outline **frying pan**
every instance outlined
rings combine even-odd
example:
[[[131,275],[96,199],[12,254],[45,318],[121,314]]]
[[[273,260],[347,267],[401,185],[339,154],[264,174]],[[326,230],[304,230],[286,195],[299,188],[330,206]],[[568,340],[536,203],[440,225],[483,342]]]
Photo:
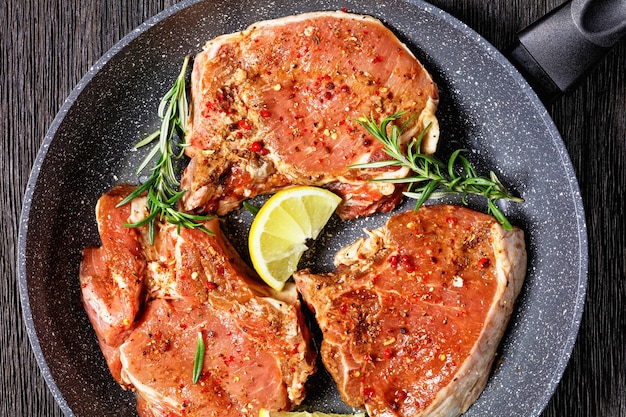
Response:
[[[95,201],[115,184],[139,181],[134,171],[144,156],[130,148],[158,126],[155,113],[159,101],[175,77],[185,55],[198,53],[205,41],[220,34],[234,32],[256,21],[309,11],[346,9],[378,17],[404,41],[432,74],[440,89],[441,154],[460,147],[471,149],[469,157],[484,174],[491,169],[498,173],[503,183],[527,200],[522,204],[503,203],[501,207],[511,222],[525,229],[529,254],[529,267],[524,288],[499,351],[499,360],[483,393],[465,416],[536,416],[541,413],[561,377],[576,338],[584,303],[587,271],[587,250],[585,217],[575,175],[562,140],[535,91],[507,59],[480,36],[448,14],[420,0],[353,0],[273,1],[264,5],[252,0],[186,1],[179,3],[140,26],[104,55],[76,86],[51,125],[36,159],[25,195],[20,227],[18,268],[21,300],[29,337],[43,376],[66,416],[136,416],[134,396],[118,387],[109,373],[90,324],[81,305],[78,272],[83,247],[100,245],[94,214]],[[332,221],[327,232],[302,261],[315,270],[329,270],[333,252],[362,235],[362,228],[377,228],[387,217],[379,215],[344,223]],[[340,400],[327,374],[322,371],[311,380],[306,405],[321,411],[350,412]],[[226,232],[243,253],[250,216],[238,211],[224,220]],[[517,51],[522,61],[534,61],[531,46],[520,44]],[[484,202],[469,199],[470,207],[485,211]],[[412,207],[410,200],[400,209]],[[461,203],[453,198],[446,202]]]

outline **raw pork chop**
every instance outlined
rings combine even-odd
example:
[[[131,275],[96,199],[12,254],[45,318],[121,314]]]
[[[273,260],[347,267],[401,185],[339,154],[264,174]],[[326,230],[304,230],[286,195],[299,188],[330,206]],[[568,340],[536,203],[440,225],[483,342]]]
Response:
[[[369,236],[343,249],[336,256],[337,269],[332,273],[317,275],[304,271],[295,274],[296,283],[305,300],[313,309],[323,334],[321,353],[324,364],[332,375],[345,402],[352,406],[366,409],[370,416],[459,416],[474,402],[485,386],[495,354],[525,276],[526,257],[523,233],[520,229],[505,231],[494,218],[462,207],[438,205],[393,216],[384,227],[368,232]]]
[[[222,36],[208,42],[203,51],[196,56],[191,81],[191,115],[187,131],[187,154],[192,159],[182,179],[182,188],[188,190],[184,198],[184,209],[223,214],[238,206],[241,201],[259,194],[269,193],[293,184],[324,186],[344,197],[337,213],[344,219],[392,209],[401,199],[401,187],[388,183],[371,183],[370,179],[388,176],[399,177],[408,175],[407,169],[351,170],[348,165],[388,158],[380,146],[354,119],[373,114],[378,120],[402,110],[408,111],[398,123],[403,123],[413,116],[401,140],[405,143],[431,124],[423,143],[423,152],[435,152],[440,129],[435,114],[438,101],[437,88],[431,77],[408,49],[380,22],[370,17],[342,12],[316,12],[256,23],[244,31]]]
[[[295,287],[278,297],[267,287],[252,279],[253,274],[221,235],[217,218],[204,224],[217,235],[213,237],[198,230],[180,229],[180,235],[172,224],[158,224],[154,247],[147,244],[146,228],[130,229],[123,226],[124,222],[135,222],[146,215],[145,201],[140,199],[120,208],[115,207],[133,188],[120,186],[99,199],[97,217],[102,243],[101,248],[86,248],[80,272],[83,301],[112,374],[123,387],[135,390],[138,396],[138,409],[141,416],[257,416],[260,408],[286,411],[304,399],[304,382],[314,370],[315,353],[310,347],[309,333],[303,322]],[[202,335],[206,348],[201,376],[196,384],[191,383],[198,332]]]

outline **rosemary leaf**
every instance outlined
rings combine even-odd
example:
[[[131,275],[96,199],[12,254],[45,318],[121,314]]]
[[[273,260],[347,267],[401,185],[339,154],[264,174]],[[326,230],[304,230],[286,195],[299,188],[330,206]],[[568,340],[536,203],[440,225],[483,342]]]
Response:
[[[198,381],[200,377],[202,371],[205,353],[205,346],[202,334],[199,330],[197,333],[197,340],[196,349],[193,366],[192,383],[195,385]]]
[[[135,143],[134,149],[138,149],[150,143],[157,137],[160,135],[160,130],[157,130],[150,135],[145,138],[141,141],[136,144]],[[141,172],[141,169],[137,170]]]
[[[383,144],[383,151],[393,160],[351,165],[352,169],[373,169],[391,166],[400,166],[410,169],[416,175],[400,178],[387,178],[372,180],[376,181],[398,183],[409,183],[408,189],[403,195],[416,200],[415,210],[419,209],[427,200],[441,198],[454,194],[461,194],[463,203],[467,204],[466,198],[469,194],[482,196],[487,199],[489,213],[495,217],[505,229],[509,230],[513,227],[495,203],[501,199],[517,202],[524,202],[522,198],[516,197],[507,191],[494,172],[490,172],[488,178],[479,176],[469,160],[462,155],[467,150],[463,149],[455,150],[446,163],[434,156],[421,153],[421,143],[430,126],[426,126],[419,136],[411,141],[404,152],[400,141],[401,135],[406,127],[408,122],[399,127],[391,123],[400,118],[407,111],[402,111],[384,118],[377,124],[373,116],[367,117],[363,116],[356,120],[362,126],[376,139]]]
[[[391,166],[400,166],[401,162],[394,160],[385,160],[381,161],[373,162],[368,163],[356,164],[349,166],[353,169],[368,168],[372,169],[373,168],[381,168]]]
[[[256,216],[256,215],[260,209],[247,201],[243,201],[243,203],[242,204],[244,209],[245,209],[254,216]]]
[[[156,222],[165,220],[176,225],[179,232],[181,227],[197,229],[212,235],[214,234],[201,223],[210,219],[214,216],[204,216],[181,212],[177,210],[177,206],[186,190],[177,190],[180,185],[174,165],[174,160],[182,158],[184,151],[184,133],[188,115],[188,108],[185,81],[185,77],[190,57],[186,57],[183,63],[182,68],[171,89],[166,93],[159,105],[157,113],[161,120],[161,125],[159,129],[136,144],[135,148],[146,146],[158,140],[139,166],[137,173],[142,171],[157,157],[156,161],[150,169],[152,173],[149,179],[137,188],[116,206],[120,207],[147,192],[147,202],[148,216],[138,222],[125,224],[125,226],[134,228],[147,225],[149,229],[148,233],[150,244],[154,244]]]

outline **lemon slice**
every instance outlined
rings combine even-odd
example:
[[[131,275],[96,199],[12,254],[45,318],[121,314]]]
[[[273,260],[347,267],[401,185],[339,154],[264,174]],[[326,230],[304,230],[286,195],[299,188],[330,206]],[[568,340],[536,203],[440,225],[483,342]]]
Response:
[[[319,412],[307,412],[303,411],[289,412],[273,411],[269,411],[265,409],[261,409],[258,417],[365,417],[364,413],[348,414],[330,414]]]
[[[251,226],[248,243],[252,263],[259,276],[271,287],[277,291],[281,291],[285,283],[296,269],[301,256],[308,248],[306,244],[307,239],[315,239],[326,224],[342,198],[329,191],[321,188],[306,186],[298,186],[279,191],[266,202],[257,213]]]

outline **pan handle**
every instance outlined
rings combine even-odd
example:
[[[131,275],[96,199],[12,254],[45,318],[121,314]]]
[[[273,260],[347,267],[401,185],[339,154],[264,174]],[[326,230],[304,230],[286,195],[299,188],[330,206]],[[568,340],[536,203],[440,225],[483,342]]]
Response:
[[[626,0],[571,0],[558,7],[547,15],[518,33],[516,41],[508,52],[508,56],[513,63],[524,75],[543,101],[548,103],[572,89],[608,52],[626,33]]]

